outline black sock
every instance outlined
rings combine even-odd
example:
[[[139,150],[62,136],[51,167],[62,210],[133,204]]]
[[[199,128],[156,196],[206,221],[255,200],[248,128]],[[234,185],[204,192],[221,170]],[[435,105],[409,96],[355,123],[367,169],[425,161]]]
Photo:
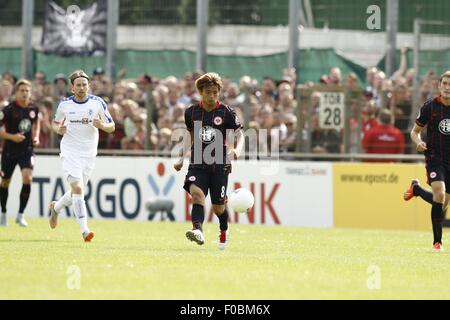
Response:
[[[219,220],[220,226],[220,230],[222,231],[226,231],[228,228],[228,212],[226,208],[225,209],[221,215],[218,215],[216,214]]]
[[[442,243],[442,239],[443,217],[443,204],[434,202],[433,201],[431,213],[433,231],[434,239],[433,244],[437,242]]]
[[[413,192],[415,196],[416,195],[420,197],[427,202],[431,204],[433,204],[433,196],[431,191],[424,189],[420,186],[419,185],[415,185],[413,188]]]
[[[6,207],[8,195],[8,188],[0,187],[0,199],[1,209],[2,213],[6,213]]]
[[[20,202],[19,213],[23,213],[29,199],[30,194],[31,186],[30,184],[23,184],[22,187],[20,194]]]
[[[192,221],[192,222],[194,229],[198,229],[202,230],[202,226],[204,219],[205,215],[204,214],[204,209],[203,205],[197,204],[193,204],[191,213]]]

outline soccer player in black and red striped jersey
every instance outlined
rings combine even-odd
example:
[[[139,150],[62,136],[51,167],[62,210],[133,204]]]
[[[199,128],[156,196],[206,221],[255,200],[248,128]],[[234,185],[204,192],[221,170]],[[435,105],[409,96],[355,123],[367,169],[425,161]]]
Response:
[[[16,165],[20,166],[22,177],[22,188],[19,196],[20,200],[19,211],[16,219],[16,223],[23,227],[27,227],[28,225],[24,217],[24,211],[30,195],[33,169],[34,165],[34,153],[33,148],[39,144],[39,133],[38,108],[31,103],[31,83],[26,80],[19,80],[15,86],[15,94],[16,100],[0,111],[0,127],[4,126],[4,130],[0,130],[0,138],[5,140],[1,157],[1,175],[0,192],[1,214],[0,225],[7,226],[6,206],[7,202],[9,185]]]
[[[207,73],[196,80],[195,85],[201,97],[200,103],[189,107],[185,112],[185,122],[187,129],[183,143],[182,155],[174,165],[175,170],[179,171],[183,165],[184,155],[191,149],[190,163],[184,184],[184,189],[192,196],[193,204],[191,213],[193,229],[186,232],[186,237],[200,245],[204,244],[205,240],[202,229],[202,225],[205,217],[204,209],[205,197],[210,193],[213,210],[219,219],[220,229],[218,247],[222,250],[226,247],[229,241],[228,222],[228,213],[225,206],[228,176],[231,171],[231,165],[230,161],[238,158],[244,144],[244,137],[241,130],[242,126],[236,114],[230,107],[218,102],[218,95],[223,86],[220,76],[215,73]],[[227,140],[231,133],[234,139]]]
[[[426,101],[420,110],[414,126],[411,132],[412,141],[416,144],[417,151],[424,152],[426,163],[426,167],[428,182],[431,186],[432,190],[432,203],[431,216],[434,239],[433,244],[433,249],[439,251],[443,251],[442,240],[442,234],[444,215],[444,208],[446,208],[450,199],[450,70],[440,75],[439,86],[440,95]],[[409,193],[404,195],[405,200],[408,200],[414,196],[420,195],[426,201],[431,200],[425,189],[418,186],[418,182],[415,178],[411,184]],[[427,129],[426,141],[421,140],[421,132],[426,125]],[[412,197],[407,195],[412,193]]]

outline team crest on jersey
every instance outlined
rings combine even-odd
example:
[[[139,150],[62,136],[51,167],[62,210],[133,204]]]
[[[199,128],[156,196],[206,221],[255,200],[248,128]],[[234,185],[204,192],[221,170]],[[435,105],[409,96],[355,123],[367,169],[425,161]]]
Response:
[[[19,124],[18,126],[19,132],[23,132],[26,133],[30,131],[32,125],[30,119],[22,119]]]
[[[194,182],[196,179],[196,177],[194,176],[190,176],[188,179],[189,181]]]
[[[91,110],[90,108],[88,112],[89,116],[92,116],[93,112],[92,108]]]
[[[203,127],[202,127],[199,133],[199,136],[203,143],[210,143],[214,141],[215,139],[216,133],[215,129],[210,126],[205,126]]]
[[[430,178],[433,179],[437,176],[436,172],[431,172],[430,174]]]
[[[30,118],[33,119],[37,116],[36,115],[35,111],[31,110],[29,113]]]
[[[449,135],[450,135],[450,119],[444,119],[440,121],[439,126],[439,130],[442,134]]]
[[[219,116],[215,117],[213,121],[215,125],[219,126],[223,123],[223,119]]]

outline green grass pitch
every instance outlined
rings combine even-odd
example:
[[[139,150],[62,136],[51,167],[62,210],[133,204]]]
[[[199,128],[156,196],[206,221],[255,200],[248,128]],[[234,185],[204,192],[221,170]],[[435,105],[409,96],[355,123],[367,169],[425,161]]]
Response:
[[[74,219],[62,219],[57,229],[51,230],[46,219],[28,219],[29,227],[25,229],[16,226],[11,216],[8,228],[0,228],[0,299],[250,299],[449,299],[450,252],[436,253],[431,251],[432,231],[396,231],[300,228],[275,226],[231,225],[231,244],[225,251],[219,251],[217,247],[218,224],[204,224],[206,243],[201,247],[188,241],[184,235],[190,223],[111,221],[90,220],[89,225],[96,235],[92,243],[83,243],[78,226]],[[448,234],[444,234],[444,245]]]

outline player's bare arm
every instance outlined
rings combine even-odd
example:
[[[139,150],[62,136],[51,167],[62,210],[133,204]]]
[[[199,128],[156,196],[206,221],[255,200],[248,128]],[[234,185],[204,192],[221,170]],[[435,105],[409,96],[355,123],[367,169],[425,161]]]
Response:
[[[415,144],[416,146],[416,150],[420,152],[427,150],[427,146],[425,142],[421,139],[421,132],[423,129],[424,128],[420,126],[416,124],[415,124],[410,134],[412,140]]]
[[[35,122],[32,127],[32,142],[34,147],[38,146],[40,143],[40,138],[39,140],[40,132],[40,124],[39,120]]]
[[[243,132],[240,129],[235,132],[236,138],[236,145],[234,148],[230,148],[228,152],[228,155],[229,159],[236,160],[239,158],[241,153],[244,146],[245,141]]]
[[[106,123],[99,118],[94,118],[93,121],[93,126],[108,133],[111,133],[115,131],[115,124],[114,122]]]
[[[25,136],[23,133],[19,133],[13,134],[8,133],[2,129],[0,131],[0,138],[4,140],[10,140],[16,143],[20,143],[25,140]]]
[[[52,123],[52,127],[53,131],[59,135],[63,136],[66,132],[67,131],[67,127],[64,125],[64,121],[60,122],[54,121]]]
[[[174,165],[174,169],[177,171],[181,170],[183,166],[183,161],[191,147],[193,142],[193,134],[191,131],[185,130],[185,132],[183,138],[183,144],[180,156],[176,163]]]

